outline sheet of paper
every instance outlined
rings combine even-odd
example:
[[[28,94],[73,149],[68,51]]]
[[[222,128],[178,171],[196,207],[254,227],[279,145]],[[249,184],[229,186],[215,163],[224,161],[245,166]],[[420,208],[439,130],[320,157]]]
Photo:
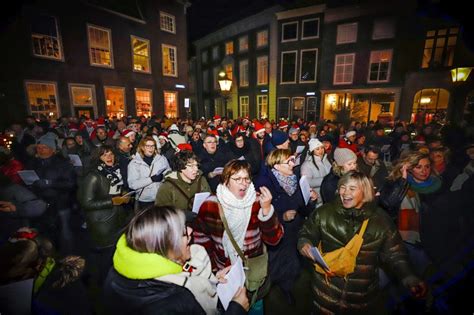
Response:
[[[298,155],[302,153],[305,148],[305,146],[297,146],[295,154],[296,153]]]
[[[199,213],[199,210],[204,201],[210,196],[210,192],[201,192],[203,193],[199,193],[195,194],[194,199],[192,211],[193,212],[197,214]]]
[[[213,170],[213,174],[214,173],[218,175],[222,174],[224,168],[222,167],[217,167]]]
[[[310,199],[311,189],[308,181],[306,177],[306,176],[303,175],[300,179],[299,183],[305,203],[307,205]]]
[[[69,157],[70,159],[73,164],[73,166],[78,167],[82,167],[83,165],[81,160],[79,156],[80,155],[74,154],[69,154]]]
[[[219,283],[217,286],[217,293],[220,300],[225,310],[227,310],[230,302],[240,287],[243,287],[245,282],[245,275],[242,261],[239,256],[225,277],[227,279],[227,283]]]
[[[34,183],[35,181],[40,179],[37,174],[34,170],[21,170],[23,171],[18,171],[18,174],[23,181],[26,185],[30,185]]]
[[[401,150],[408,150],[410,148],[410,144],[406,143],[401,145]]]
[[[238,158],[238,160],[245,160],[245,157],[244,156],[240,156],[242,157]]]
[[[381,148],[381,152],[382,152],[384,153],[389,151],[390,147],[390,145],[383,145]]]
[[[311,253],[316,263],[317,263],[322,267],[328,271],[330,270],[329,266],[327,265],[322,256],[320,252],[317,247],[312,247],[311,249]]]

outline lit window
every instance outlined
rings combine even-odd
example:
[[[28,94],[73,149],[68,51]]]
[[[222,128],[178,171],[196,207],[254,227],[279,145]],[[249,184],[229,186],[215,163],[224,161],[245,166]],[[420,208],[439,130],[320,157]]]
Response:
[[[60,37],[56,18],[49,16],[35,16],[32,21],[32,38],[33,54],[36,56],[44,57],[53,59],[62,60],[62,52],[61,41]]]
[[[281,83],[295,83],[296,81],[296,69],[297,55],[297,51],[290,51],[288,52],[282,52],[281,59]]]
[[[457,40],[459,30],[456,26],[455,28],[432,30],[428,31],[426,37],[425,42],[424,51],[421,68],[438,67],[442,66],[449,67],[453,65],[454,53]]]
[[[113,68],[113,60],[111,38],[111,31],[107,29],[89,25],[88,26],[89,52],[91,65],[109,67]]]
[[[316,70],[318,53],[318,49],[310,49],[306,50],[301,50],[301,54],[300,61],[301,59],[300,68],[300,83],[305,83],[316,82]]]
[[[138,38],[132,35],[131,41],[133,57],[133,70],[141,72],[151,73],[150,62],[150,57],[149,59],[150,52],[149,41],[145,39]]]
[[[164,111],[167,118],[175,118],[178,116],[177,101],[177,92],[164,91],[164,101],[165,105]]]
[[[392,50],[385,50],[381,51],[372,51],[370,56],[369,77],[368,82],[388,82],[390,78],[390,70],[392,58]]]
[[[225,53],[226,55],[230,55],[233,54],[233,43],[232,41],[225,43]]]
[[[304,20],[302,23],[302,34],[301,39],[307,39],[318,38],[319,36],[319,21],[321,21],[318,18],[314,19]]]
[[[232,81],[233,77],[233,65],[231,64],[226,64],[224,67],[227,77]]]
[[[242,87],[248,86],[249,85],[248,74],[249,76],[249,71],[248,60],[244,60],[239,62],[239,85]]]
[[[257,109],[258,111],[257,116],[262,119],[266,119],[268,116],[268,96],[266,95],[257,95]]]
[[[268,84],[268,56],[257,57],[257,85],[263,85]]]
[[[239,38],[239,52],[247,51],[248,49],[248,36],[243,36]]]
[[[241,96],[239,97],[240,111],[240,115],[241,117],[245,117],[249,116],[249,97],[247,96]]]
[[[281,41],[283,42],[290,41],[294,41],[298,39],[298,22],[291,22],[287,23],[283,23],[282,26],[282,36]]]
[[[395,21],[392,19],[380,19],[374,21],[373,31],[372,38],[373,40],[384,39],[393,38],[395,35]]]
[[[175,17],[172,15],[160,11],[160,29],[167,32],[175,34],[176,33],[175,26]]]
[[[108,117],[113,117],[122,118],[125,114],[125,89],[121,87],[104,87],[105,92],[106,106],[106,113]]]
[[[257,47],[263,47],[268,45],[268,30],[264,30],[257,33]]]
[[[347,24],[341,24],[337,26],[337,44],[354,43],[357,41],[357,36],[358,24],[356,23],[349,23]]]
[[[57,93],[56,84],[54,83],[30,82],[26,82],[26,90],[31,114],[37,118],[40,118],[40,115],[44,115],[51,118],[57,119],[59,116],[59,107],[57,101]]]
[[[80,86],[71,86],[72,105],[76,106],[90,106],[94,105],[93,89],[92,87]]]
[[[169,76],[176,77],[178,76],[177,63],[177,51],[175,46],[171,46],[163,44],[162,45],[162,59],[163,75],[165,76]]]
[[[355,59],[355,54],[341,54],[335,56],[335,64],[333,84],[337,85],[338,84],[352,84],[353,80],[354,65]]]
[[[152,92],[151,90],[139,89],[135,89],[135,98],[136,112],[137,116],[140,116],[151,117],[152,113]]]

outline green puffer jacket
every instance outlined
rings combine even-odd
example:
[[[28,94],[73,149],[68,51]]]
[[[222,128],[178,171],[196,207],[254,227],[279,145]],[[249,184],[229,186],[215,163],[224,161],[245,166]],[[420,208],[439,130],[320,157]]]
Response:
[[[87,229],[96,247],[106,247],[115,245],[119,237],[126,222],[127,216],[125,209],[121,206],[114,206],[112,203],[112,197],[109,193],[110,185],[108,179],[103,176],[97,171],[91,171],[84,179],[78,191],[78,199],[82,208],[85,213],[87,225]]]
[[[367,204],[361,209],[344,209],[339,198],[333,201],[320,207],[309,216],[299,233],[298,249],[300,249],[307,243],[317,247],[321,240],[323,253],[332,251],[345,246],[360,229],[363,221],[367,218],[369,219],[368,225],[364,235],[362,247],[357,257],[355,271],[346,278],[335,277],[329,278],[327,283],[324,275],[319,274],[313,268],[313,306],[316,313],[331,314],[357,314],[362,313],[367,314],[374,310],[375,303],[380,300],[378,282],[378,269],[382,263],[407,286],[419,280],[413,274],[410,267],[407,254],[398,231],[386,213],[372,204]]]

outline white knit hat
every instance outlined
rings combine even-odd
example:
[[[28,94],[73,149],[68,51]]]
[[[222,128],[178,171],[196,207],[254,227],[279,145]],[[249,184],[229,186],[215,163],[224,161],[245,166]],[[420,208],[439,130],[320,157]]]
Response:
[[[350,131],[348,131],[345,135],[346,138],[348,138],[352,136],[355,136],[356,135],[356,131],[352,130]]]
[[[357,158],[356,154],[351,150],[346,148],[336,148],[334,152],[334,159],[337,164],[337,165],[342,166],[346,163],[352,160],[356,160]]]
[[[309,144],[309,152],[313,152],[313,150],[321,146],[323,146],[323,144],[317,139],[314,138],[310,140],[308,144]]]

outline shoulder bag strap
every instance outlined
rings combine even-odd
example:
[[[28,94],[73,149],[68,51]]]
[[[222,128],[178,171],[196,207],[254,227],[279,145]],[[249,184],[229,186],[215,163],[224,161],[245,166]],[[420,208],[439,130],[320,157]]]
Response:
[[[189,197],[184,190],[175,183],[173,181],[169,180],[167,182],[169,183],[177,189],[187,200],[188,206],[190,201],[193,197],[194,196]]]
[[[242,251],[236,242],[232,234],[229,229],[227,221],[221,205],[219,202],[217,202],[219,209],[220,216],[223,223],[224,227],[233,246],[236,251],[241,258],[244,263],[245,261],[245,257]]]
[[[364,219],[360,232],[358,233],[361,238],[364,235],[366,228],[368,224],[369,219],[366,219],[365,221]]]

